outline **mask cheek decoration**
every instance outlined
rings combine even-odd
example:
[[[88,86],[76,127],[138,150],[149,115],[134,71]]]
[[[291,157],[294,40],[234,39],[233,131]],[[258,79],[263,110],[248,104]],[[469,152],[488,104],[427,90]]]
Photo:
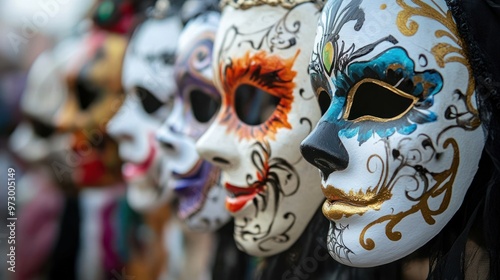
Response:
[[[177,56],[174,71],[178,90],[173,111],[158,133],[158,138],[164,148],[169,159],[169,164],[165,166],[165,173],[173,174],[168,186],[174,190],[178,202],[176,206],[177,215],[180,219],[190,230],[204,232],[216,230],[229,221],[230,216],[224,206],[225,193],[220,183],[220,170],[208,162],[201,159],[195,151],[195,142],[206,130],[214,118],[220,105],[220,95],[214,87],[211,73],[212,67],[212,56],[213,42],[220,15],[214,12],[206,12],[197,17],[190,20],[180,36]]]
[[[302,152],[307,160],[319,168],[323,176],[322,190],[326,198],[322,212],[331,222],[328,238],[328,247],[333,259],[345,264],[362,267],[381,265],[401,258],[421,247],[441,231],[461,205],[476,171],[484,144],[484,137],[475,103],[474,82],[471,69],[465,56],[464,47],[453,20],[447,13],[444,1],[422,3],[409,0],[392,4],[357,1],[330,1],[325,8],[319,27],[310,67],[312,83],[318,93],[329,90],[331,101],[327,99],[328,105],[322,104],[325,113],[317,127],[302,143]],[[373,25],[376,13],[388,14],[391,26],[380,28],[388,32],[386,36],[381,31],[373,41],[367,27]],[[338,20],[343,13],[350,13],[354,17]],[[355,21],[354,30],[349,21]]]

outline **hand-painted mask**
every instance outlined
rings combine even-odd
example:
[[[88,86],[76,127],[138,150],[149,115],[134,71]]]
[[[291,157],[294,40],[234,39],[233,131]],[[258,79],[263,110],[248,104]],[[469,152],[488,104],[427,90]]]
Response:
[[[30,69],[26,83],[26,88],[21,99],[21,110],[25,118],[16,128],[11,135],[9,141],[9,147],[20,159],[30,164],[46,164],[47,159],[57,153],[70,148],[68,134],[55,133],[56,131],[52,123],[52,118],[66,98],[67,92],[60,69],[60,61],[57,60],[54,53],[63,52],[60,46],[54,51],[50,50],[43,53],[38,57]],[[73,43],[70,47],[76,47]]]
[[[131,206],[138,210],[145,210],[156,207],[168,200],[170,195],[166,188],[161,188],[161,180],[168,180],[168,176],[160,176],[161,161],[166,160],[155,138],[155,132],[170,113],[176,88],[174,78],[174,65],[175,51],[182,25],[178,16],[170,16],[162,19],[152,18],[143,23],[135,33],[127,50],[124,63],[122,82],[127,93],[126,100],[119,111],[108,124],[108,130],[111,136],[119,142],[119,150],[120,156],[125,162],[122,172],[128,185],[127,197]]]
[[[319,97],[320,105],[326,112],[315,129],[302,144],[302,152],[306,159],[320,169],[323,176],[322,189],[327,199],[323,206],[323,214],[332,221],[328,235],[328,248],[334,259],[344,264],[361,267],[381,265],[406,256],[420,247],[441,231],[460,206],[477,169],[484,143],[484,137],[476,108],[474,80],[457,27],[444,1],[410,0],[386,1],[353,0],[349,1],[329,1],[320,20],[310,67],[312,85]]]
[[[68,91],[67,97],[55,117],[55,125],[59,131],[69,132],[73,133],[72,154],[74,159],[69,159],[65,164],[75,166],[75,171],[72,175],[77,186],[103,186],[113,184],[121,180],[120,168],[121,163],[118,157],[117,145],[106,132],[105,127],[108,121],[119,108],[123,100],[123,93],[120,81],[123,57],[125,52],[126,42],[125,37],[97,30],[92,30],[84,38],[64,67],[64,76]]]
[[[300,1],[305,3],[290,5],[283,3],[277,6],[255,4],[253,8],[231,2],[224,9],[214,48],[215,81],[222,97],[221,109],[215,121],[197,143],[197,149],[204,158],[222,169],[221,180],[227,191],[226,207],[235,218],[235,241],[240,249],[254,256],[269,256],[284,251],[296,241],[321,203],[321,191],[316,187],[320,182],[318,172],[309,166],[299,153],[299,145],[319,119],[320,111],[308,81],[307,67],[311,50],[314,31],[319,12],[313,1]]]
[[[172,174],[174,180],[169,183],[176,193],[178,200],[178,217],[187,224],[190,229],[204,231],[212,231],[217,229],[228,221],[230,216],[225,207],[224,201],[226,194],[224,189],[219,184],[220,170],[209,163],[200,158],[195,149],[195,142],[206,130],[212,122],[220,104],[220,95],[213,85],[212,56],[213,42],[220,18],[220,14],[216,12],[207,12],[191,20],[184,29],[179,40],[175,71],[178,93],[173,111],[166,122],[158,132],[158,140],[162,143],[168,158],[168,162],[164,167],[164,173]]]

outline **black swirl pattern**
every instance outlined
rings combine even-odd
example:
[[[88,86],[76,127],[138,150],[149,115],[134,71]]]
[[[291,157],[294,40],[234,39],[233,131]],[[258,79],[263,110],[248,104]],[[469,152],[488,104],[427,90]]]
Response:
[[[295,223],[296,219],[296,215],[291,212],[287,212],[278,217],[277,213],[280,203],[284,197],[288,197],[294,195],[298,190],[300,183],[300,179],[298,174],[294,167],[284,159],[279,157],[272,157],[270,146],[268,142],[256,142],[253,146],[253,150],[251,154],[252,163],[257,170],[257,175],[248,174],[246,178],[248,186],[264,186],[264,191],[259,193],[252,201],[256,209],[255,218],[265,211],[272,211],[273,215],[272,221],[265,230],[259,223],[251,227],[249,218],[243,218],[243,224],[235,225],[235,235],[240,236],[241,240],[251,240],[258,243],[258,248],[264,252],[269,251],[272,243],[285,243],[289,241],[290,237],[288,233]],[[277,218],[281,218],[283,223],[288,223],[288,226],[279,234],[270,236],[274,224]],[[271,193],[274,194],[273,201],[270,201]],[[239,244],[240,249],[244,248]],[[272,210],[267,208],[272,206]]]

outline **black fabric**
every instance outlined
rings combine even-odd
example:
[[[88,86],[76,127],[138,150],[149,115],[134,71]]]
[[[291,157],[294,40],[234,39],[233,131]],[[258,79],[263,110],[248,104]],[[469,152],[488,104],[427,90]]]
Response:
[[[500,55],[498,55],[500,43],[500,0],[465,0],[463,3],[463,10],[467,19],[471,35],[476,42],[479,50],[483,56],[487,65],[495,80],[499,82],[500,72]],[[497,88],[500,85],[496,85]]]
[[[488,131],[488,141],[496,142],[498,138],[500,127],[498,127],[499,120],[498,113],[500,106],[500,53],[498,49],[500,45],[500,0],[447,0],[448,5],[457,24],[458,29],[462,38],[465,42],[467,46],[468,59],[471,65],[475,79],[478,104],[481,116],[481,121]],[[490,147],[497,150],[498,148]]]
[[[489,251],[490,261],[490,279],[498,279],[500,266],[499,256],[500,246],[500,227],[498,221],[500,214],[500,206],[498,202],[500,195],[500,143],[499,139],[500,135],[500,7],[500,0],[446,0],[456,22],[460,33],[468,48],[467,52],[476,82],[476,94],[481,121],[486,130],[487,135],[483,157],[488,157],[491,162],[489,166],[480,167],[479,174],[489,172],[483,185],[472,185],[471,188],[478,187],[486,188],[485,192],[481,195],[485,198],[484,207],[481,212],[481,218],[483,222],[481,230],[485,239],[485,248]]]
[[[252,257],[244,253],[237,249],[233,236],[234,224],[232,221],[221,228],[216,232],[217,242],[217,246],[212,272],[212,279],[223,280],[243,279],[247,279],[245,276],[252,274]]]
[[[60,280],[76,279],[76,263],[80,240],[80,213],[78,199],[76,196],[66,196],[65,205],[60,224],[60,230],[55,248],[54,248],[50,259],[51,263],[48,270],[48,275],[47,279],[55,280],[62,279]]]
[[[440,261],[436,268],[431,273],[429,279],[442,279],[444,274],[444,279],[454,279],[459,280],[464,279],[464,274],[463,270],[464,266],[464,261],[463,259],[466,245],[471,229],[474,224],[476,220],[477,215],[483,203],[479,203],[469,219],[466,226],[459,236],[455,241],[451,248]]]
[[[490,179],[493,173],[493,165],[489,156],[486,152],[483,152],[479,165],[479,168],[460,208],[454,216],[437,236],[419,250],[419,254],[430,258],[430,270],[429,279],[464,279],[466,267],[464,263],[470,263],[471,260],[466,260],[465,250],[467,242],[473,237],[477,239],[477,243],[483,248],[485,247],[485,234],[486,227],[483,226],[485,220],[493,221],[493,217],[488,217],[484,215],[484,202],[488,200],[486,195],[488,188]],[[487,279],[488,275],[478,275],[479,279]],[[473,267],[468,267],[471,269],[477,269]]]

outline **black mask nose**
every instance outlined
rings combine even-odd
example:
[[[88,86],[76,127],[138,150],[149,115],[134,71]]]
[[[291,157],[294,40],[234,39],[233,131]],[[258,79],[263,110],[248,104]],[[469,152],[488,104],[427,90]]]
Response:
[[[332,172],[346,169],[348,165],[349,159],[348,154],[338,135],[339,130],[338,126],[332,124],[327,122],[321,122],[305,140],[301,143],[301,152],[304,158],[310,163],[317,167],[321,172],[325,181]]]

